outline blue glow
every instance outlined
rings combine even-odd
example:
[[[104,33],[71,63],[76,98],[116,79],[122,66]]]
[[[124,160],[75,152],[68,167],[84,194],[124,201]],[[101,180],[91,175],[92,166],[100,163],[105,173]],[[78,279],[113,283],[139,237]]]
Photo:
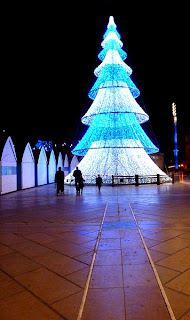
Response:
[[[46,141],[38,140],[37,144],[35,145],[38,150],[40,150],[42,149],[43,146],[46,152],[47,151],[52,152],[50,151],[54,148],[53,147],[52,141]]]
[[[158,148],[154,146],[154,145],[143,130],[137,121],[135,115],[132,113],[112,113],[98,114],[94,119],[91,125],[83,137],[71,153],[82,156],[87,153],[88,149],[92,148],[92,143],[97,141],[96,147],[97,149],[102,148],[144,148],[147,153],[151,153],[158,152]]]
[[[122,60],[125,60],[127,57],[127,53],[122,49],[120,47],[117,42],[113,40],[109,40],[106,44],[102,51],[99,53],[98,58],[102,61],[104,60],[107,53],[110,49],[115,50],[117,50]]]
[[[103,62],[94,70],[94,74],[98,77],[99,76],[101,71],[105,65],[111,64],[114,65],[118,65],[122,66],[129,76],[132,74],[132,70],[121,58],[117,50],[114,50],[110,49],[107,53],[105,58]]]
[[[111,31],[112,32],[109,32],[107,36],[103,41],[101,44],[102,47],[104,48],[107,44],[108,43],[111,41],[116,41],[117,43],[120,48],[123,47],[123,43],[122,42],[117,36],[115,32]]]
[[[106,30],[105,34],[103,36],[104,40],[106,38],[109,32],[115,32],[119,40],[120,38],[121,40],[121,36],[120,35],[114,26],[110,26],[110,28]]]
[[[89,92],[88,96],[92,99],[96,99],[95,98],[100,88],[121,87],[128,87],[132,94],[134,98],[138,97],[140,94],[140,92],[128,75],[123,66],[113,64],[115,65],[105,65],[101,71],[99,76],[94,85]]]
[[[133,97],[130,91],[127,87],[115,87],[111,88],[103,88],[99,90],[97,95],[90,108],[82,118],[82,123],[91,126],[92,122],[97,114],[104,114],[110,112],[120,112],[134,113],[139,123],[143,123],[148,121],[149,117],[139,105]]]

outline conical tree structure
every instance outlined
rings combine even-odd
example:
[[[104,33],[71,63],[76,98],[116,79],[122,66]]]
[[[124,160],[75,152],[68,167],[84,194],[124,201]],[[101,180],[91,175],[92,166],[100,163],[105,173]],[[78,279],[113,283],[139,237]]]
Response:
[[[87,183],[95,183],[95,179],[98,173],[102,176],[104,183],[110,183],[112,175],[117,176],[152,175],[161,174],[167,181],[167,175],[157,167],[157,166],[151,159],[148,154],[158,152],[158,148],[153,144],[142,128],[141,124],[148,121],[149,117],[135,100],[141,94],[130,77],[132,70],[124,61],[127,56],[126,52],[122,49],[123,44],[120,39],[113,17],[111,15],[102,44],[102,49],[98,56],[102,63],[95,69],[94,73],[97,79],[90,91],[88,95],[94,101],[82,119],[82,123],[89,127],[82,139],[73,150],[72,153],[79,156],[84,156],[78,166],[81,171]],[[72,175],[72,171],[66,178],[68,182]]]

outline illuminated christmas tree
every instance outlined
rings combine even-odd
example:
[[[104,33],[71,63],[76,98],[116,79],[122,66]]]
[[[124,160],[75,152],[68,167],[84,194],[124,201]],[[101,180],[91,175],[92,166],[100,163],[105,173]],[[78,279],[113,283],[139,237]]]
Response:
[[[108,23],[107,30],[103,37],[104,39],[101,45],[102,49],[98,56],[102,63],[95,69],[94,73],[97,78],[95,83],[89,92],[89,97],[94,101],[82,119],[82,123],[89,127],[85,134],[81,140],[72,151],[73,155],[84,156],[78,166],[81,171],[87,183],[95,183],[95,179],[98,174],[102,176],[104,183],[110,183],[112,175],[117,176],[152,175],[158,174],[164,175],[167,180],[167,175],[157,167],[148,154],[159,152],[158,148],[153,144],[142,128],[141,124],[148,121],[149,117],[135,100],[140,94],[140,92],[133,82],[130,77],[132,70],[124,61],[127,56],[126,52],[122,49],[123,45],[116,27],[113,17],[111,16]],[[67,182],[71,180],[72,172],[66,178]]]

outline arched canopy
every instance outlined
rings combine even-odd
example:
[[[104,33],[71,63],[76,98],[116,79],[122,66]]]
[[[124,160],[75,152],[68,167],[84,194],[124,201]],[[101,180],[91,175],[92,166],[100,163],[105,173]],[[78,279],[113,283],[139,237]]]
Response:
[[[15,148],[12,140],[10,136],[9,136],[6,141],[3,147],[2,143],[1,145],[1,149],[2,151],[0,160],[1,166],[1,173],[0,192],[2,193],[6,193],[11,192],[17,190],[17,160]]]

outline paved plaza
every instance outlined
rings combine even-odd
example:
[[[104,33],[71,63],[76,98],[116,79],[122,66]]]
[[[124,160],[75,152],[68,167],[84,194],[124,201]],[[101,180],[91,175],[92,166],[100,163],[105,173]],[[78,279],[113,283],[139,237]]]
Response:
[[[0,197],[0,320],[7,320],[117,320],[167,320],[171,319],[190,320],[190,180],[185,180],[181,183],[159,185],[123,186],[117,187],[103,186],[100,193],[95,186],[85,186],[82,196],[76,194],[74,187],[66,186],[64,195],[56,196],[56,190],[54,184],[11,193]]]

